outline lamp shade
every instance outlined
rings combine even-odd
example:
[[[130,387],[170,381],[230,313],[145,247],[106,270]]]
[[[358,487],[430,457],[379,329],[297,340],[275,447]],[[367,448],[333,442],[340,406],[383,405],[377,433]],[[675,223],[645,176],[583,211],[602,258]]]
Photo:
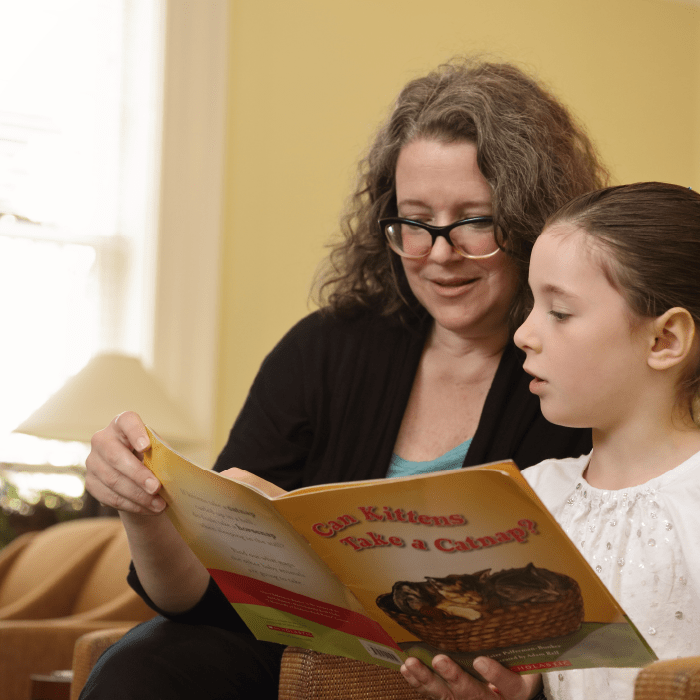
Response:
[[[115,416],[126,410],[133,410],[166,441],[175,446],[200,442],[202,437],[187,416],[167,393],[155,376],[144,367],[138,358],[117,354],[101,354],[96,356],[77,374],[71,379],[13,431],[50,439],[89,442],[93,434],[108,425]]]

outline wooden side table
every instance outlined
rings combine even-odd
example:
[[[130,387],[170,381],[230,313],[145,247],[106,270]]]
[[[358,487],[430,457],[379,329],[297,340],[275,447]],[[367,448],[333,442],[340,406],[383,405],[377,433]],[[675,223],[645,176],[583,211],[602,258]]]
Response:
[[[70,700],[70,692],[72,677],[72,671],[56,671],[50,674],[33,674],[30,676],[31,682],[31,700]]]

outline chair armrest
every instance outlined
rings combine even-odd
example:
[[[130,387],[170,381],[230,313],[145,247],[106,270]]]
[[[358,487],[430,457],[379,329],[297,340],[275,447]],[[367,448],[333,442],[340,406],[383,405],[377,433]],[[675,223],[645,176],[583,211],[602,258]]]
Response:
[[[656,662],[641,670],[636,679],[634,700],[700,700],[700,657],[687,657],[685,658]]]
[[[0,621],[0,679],[2,679],[2,700],[26,700],[30,695],[31,687],[30,674],[48,674],[52,671],[70,669],[72,662],[75,643],[79,637],[86,633],[101,629],[114,627],[114,622],[71,622],[51,621],[32,620],[28,621]]]
[[[105,629],[89,632],[79,637],[75,644],[72,664],[73,678],[71,686],[71,700],[77,700],[95,664],[103,652],[119,640],[132,626]]]
[[[343,657],[334,656],[288,646],[283,653],[280,678],[279,700],[337,700],[341,698],[355,698],[405,700],[425,700],[425,698],[408,685],[398,670],[394,670]]]

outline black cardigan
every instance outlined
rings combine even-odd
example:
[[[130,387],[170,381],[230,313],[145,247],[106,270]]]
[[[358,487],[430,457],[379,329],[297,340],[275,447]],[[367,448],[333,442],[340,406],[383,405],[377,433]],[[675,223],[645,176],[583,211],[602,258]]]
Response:
[[[316,311],[295,325],[265,359],[214,469],[220,471],[234,466],[251,471],[287,490],[309,485],[385,477],[429,329],[427,324],[412,328],[369,314],[350,321]],[[465,459],[464,467],[512,457],[521,469],[548,458],[562,458],[587,453],[591,448],[590,431],[560,427],[547,422],[540,412],[539,399],[528,390],[531,377],[522,370],[524,355],[510,342],[506,347],[484,405],[480,421]]]
[[[253,472],[287,490],[314,484],[352,481],[385,477],[428,332],[428,323],[411,328],[371,314],[347,321],[327,313],[315,312],[295,325],[265,359],[214,468],[218,472],[235,466]],[[530,377],[522,370],[523,354],[510,342],[504,351],[463,466],[469,466],[510,458],[522,469],[548,458],[578,456],[591,450],[590,430],[562,428],[546,421],[540,412],[539,399],[529,392]],[[147,597],[132,566],[128,582],[156,611],[178,622],[206,624],[242,631],[245,627],[212,579],[204,597],[190,612],[172,616],[157,608]]]

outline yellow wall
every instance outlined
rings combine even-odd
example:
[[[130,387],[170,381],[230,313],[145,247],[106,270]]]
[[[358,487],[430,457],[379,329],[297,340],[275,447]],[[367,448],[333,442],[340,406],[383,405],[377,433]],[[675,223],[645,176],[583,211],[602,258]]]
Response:
[[[588,128],[618,182],[658,179],[700,187],[700,158],[697,126],[700,107],[700,7],[667,0],[326,0],[231,0],[229,104],[224,244],[222,251],[221,329],[216,444],[220,449],[262,358],[286,330],[306,312],[309,285],[327,239],[334,233],[339,212],[352,187],[356,163],[401,85],[458,52],[486,51],[534,70],[568,104]]]

